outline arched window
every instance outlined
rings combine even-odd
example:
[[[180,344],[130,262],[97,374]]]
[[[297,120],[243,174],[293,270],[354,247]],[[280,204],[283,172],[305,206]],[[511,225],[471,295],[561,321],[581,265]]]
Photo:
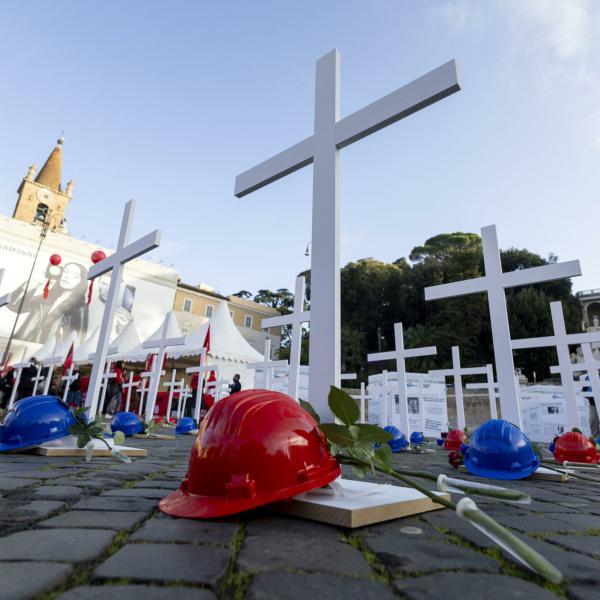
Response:
[[[45,222],[48,212],[48,207],[46,204],[40,203],[37,206],[35,214],[34,221],[36,221]]]

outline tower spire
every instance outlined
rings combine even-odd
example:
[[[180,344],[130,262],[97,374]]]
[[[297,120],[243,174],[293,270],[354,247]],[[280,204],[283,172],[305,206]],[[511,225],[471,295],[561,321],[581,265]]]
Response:
[[[46,187],[56,191],[60,190],[61,175],[62,167],[62,145],[64,141],[64,138],[61,133],[61,137],[57,140],[57,144],[51,153],[36,177],[35,182]]]

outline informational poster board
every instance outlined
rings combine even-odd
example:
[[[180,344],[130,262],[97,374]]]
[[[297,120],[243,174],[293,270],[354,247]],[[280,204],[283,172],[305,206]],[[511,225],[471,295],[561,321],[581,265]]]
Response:
[[[406,373],[409,422],[411,431],[421,431],[427,437],[439,437],[440,433],[448,430],[448,415],[445,382],[443,377],[431,376],[427,374]],[[368,422],[382,426],[392,424],[398,427],[400,410],[399,401],[399,395],[394,391],[397,387],[397,374],[393,372],[387,372],[387,391],[384,387],[384,377],[380,374],[369,377],[369,385]]]
[[[562,387],[547,385],[536,385],[520,388],[521,406],[524,431],[528,437],[534,441],[543,442],[551,442],[556,435],[560,435],[566,431],[566,412]],[[590,436],[589,415],[589,403],[587,399],[577,395],[578,409],[583,432],[586,436]]]

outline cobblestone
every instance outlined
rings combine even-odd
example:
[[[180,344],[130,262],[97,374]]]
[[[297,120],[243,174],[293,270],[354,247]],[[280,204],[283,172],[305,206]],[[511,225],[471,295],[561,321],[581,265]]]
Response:
[[[488,550],[497,546],[449,509],[347,531],[324,524],[277,515],[267,507],[236,517],[211,521],[174,519],[157,511],[158,500],[177,488],[186,471],[192,437],[179,437],[174,441],[132,440],[130,444],[148,448],[149,455],[126,466],[111,460],[86,461],[23,455],[1,456],[0,466],[0,558],[0,599],[31,598],[40,593],[67,600],[91,599],[150,600],[169,598],[207,600],[236,598],[297,600],[318,596],[333,600],[386,600],[400,595],[410,600],[442,597],[446,594],[507,600],[514,598],[557,598],[555,593],[508,555]],[[563,572],[566,581],[555,590],[570,598],[592,600],[600,596],[600,504],[596,503],[597,487],[580,481],[563,484],[525,481],[508,485],[532,494],[530,505],[502,505],[488,499],[474,499],[481,508],[513,530]],[[395,457],[399,464],[457,475],[447,464],[445,451],[430,455],[402,455]]]

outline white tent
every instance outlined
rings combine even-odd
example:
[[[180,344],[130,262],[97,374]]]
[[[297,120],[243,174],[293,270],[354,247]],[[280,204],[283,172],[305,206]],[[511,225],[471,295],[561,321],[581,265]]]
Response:
[[[70,349],[73,344],[77,345],[77,335],[73,332],[71,332],[64,341],[60,343],[54,338],[50,338],[34,355],[35,358],[42,363],[49,359],[59,357],[66,359]]]
[[[137,345],[129,351],[123,353],[119,352],[117,356],[126,361],[144,361],[149,354],[154,351],[150,348],[144,348],[143,343],[151,341],[157,341],[161,339],[164,325],[167,315],[165,317],[158,328],[143,342]],[[182,333],[178,324],[175,318],[169,319],[168,328],[166,334],[166,338],[171,338],[182,337]],[[171,353],[167,351],[167,356],[171,356]]]
[[[141,342],[134,319],[131,319],[125,328],[111,343],[109,347],[109,354],[120,356],[130,353],[141,345]]]
[[[81,345],[75,347],[73,359],[75,364],[79,364],[91,362],[89,359],[90,354],[96,351],[99,337],[99,327],[96,327],[94,330]]]
[[[206,337],[209,327],[209,320],[207,319],[200,327],[188,335],[186,337],[186,341],[185,345],[172,347],[167,353],[168,357],[177,358],[184,356],[195,356],[200,354],[200,352],[204,346]]]

